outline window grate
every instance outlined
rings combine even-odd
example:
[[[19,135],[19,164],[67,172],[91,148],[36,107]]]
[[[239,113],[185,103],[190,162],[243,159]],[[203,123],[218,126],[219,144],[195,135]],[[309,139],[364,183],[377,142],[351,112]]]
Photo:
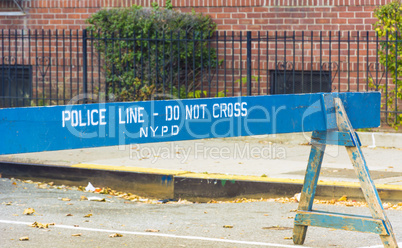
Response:
[[[331,71],[296,71],[290,70],[285,72],[284,70],[270,70],[271,85],[271,89],[270,87],[271,94],[291,94],[308,93],[327,92],[331,92]]]
[[[26,65],[0,65],[0,108],[9,107],[15,107],[30,106],[31,93],[32,81],[32,66]]]

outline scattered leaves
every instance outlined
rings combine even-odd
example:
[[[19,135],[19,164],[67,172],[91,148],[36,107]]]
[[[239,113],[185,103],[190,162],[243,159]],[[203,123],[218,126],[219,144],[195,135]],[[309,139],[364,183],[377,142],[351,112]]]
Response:
[[[20,241],[29,241],[29,237],[27,236],[19,238]]]
[[[159,230],[155,229],[146,229],[145,232],[159,232]]]
[[[223,228],[233,228],[233,225],[224,225]]]
[[[36,212],[35,211],[33,208],[27,208],[29,209],[25,209],[23,213],[25,215],[31,215]]]
[[[87,200],[89,199],[85,196],[81,196],[80,199],[82,201]]]
[[[63,198],[60,200],[65,201],[71,201],[71,199],[67,198]]]
[[[119,237],[123,237],[123,235],[118,233],[113,233],[115,234],[110,234],[109,236],[110,238]]]
[[[88,218],[92,216],[92,214],[88,214],[83,217]]]

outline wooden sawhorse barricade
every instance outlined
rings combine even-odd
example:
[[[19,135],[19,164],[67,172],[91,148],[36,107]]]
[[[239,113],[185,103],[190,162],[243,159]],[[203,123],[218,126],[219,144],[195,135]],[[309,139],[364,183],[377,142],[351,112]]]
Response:
[[[390,223],[385,214],[375,186],[372,181],[361,150],[358,137],[352,128],[371,128],[380,126],[380,93],[376,92],[365,93],[325,93],[289,95],[238,97],[117,103],[84,104],[80,105],[0,109],[0,155],[9,154],[107,146],[143,143],[201,139],[299,132],[312,132],[312,146],[299,206],[295,221],[293,240],[295,244],[303,244],[308,226],[317,226],[379,234],[385,247],[397,247],[397,243]],[[346,147],[360,182],[364,194],[373,217],[320,212],[311,210],[326,145],[338,145]]]

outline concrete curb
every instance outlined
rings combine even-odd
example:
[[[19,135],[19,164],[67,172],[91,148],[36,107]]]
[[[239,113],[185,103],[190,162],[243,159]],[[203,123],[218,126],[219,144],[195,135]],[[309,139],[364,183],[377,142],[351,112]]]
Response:
[[[63,184],[73,186],[84,186],[89,182],[98,187],[109,187],[121,191],[134,193],[143,196],[164,199],[176,199],[183,198],[194,201],[203,202],[212,199],[230,199],[242,197],[248,198],[291,197],[296,193],[300,192],[302,187],[302,180],[292,179],[280,179],[263,177],[214,174],[201,174],[184,171],[138,168],[119,166],[110,166],[86,164],[81,164],[70,166],[54,166],[46,165],[0,162],[0,172],[2,177],[28,179],[35,181],[52,181],[57,184]],[[317,197],[326,199],[338,198],[345,195],[353,199],[363,199],[362,192],[358,183],[327,181],[319,181],[316,194]],[[402,186],[396,185],[376,185],[382,201],[400,201],[402,197]]]

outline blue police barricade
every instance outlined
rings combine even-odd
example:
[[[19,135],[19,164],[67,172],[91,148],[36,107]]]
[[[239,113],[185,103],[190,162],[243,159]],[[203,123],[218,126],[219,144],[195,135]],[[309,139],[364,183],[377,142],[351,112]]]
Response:
[[[398,247],[391,225],[384,212],[380,198],[371,177],[360,147],[360,140],[352,128],[371,128],[380,126],[380,92],[366,92],[364,93],[326,93],[240,97],[134,102],[89,104],[57,106],[0,109],[0,134],[2,138],[0,145],[0,154],[9,154],[107,146],[143,143],[201,139],[301,132],[312,132],[312,146],[299,205],[294,224],[293,240],[295,244],[303,244],[308,226],[317,226],[379,234],[385,247]],[[312,210],[315,192],[326,145],[337,145],[346,147],[373,217],[340,214]]]

